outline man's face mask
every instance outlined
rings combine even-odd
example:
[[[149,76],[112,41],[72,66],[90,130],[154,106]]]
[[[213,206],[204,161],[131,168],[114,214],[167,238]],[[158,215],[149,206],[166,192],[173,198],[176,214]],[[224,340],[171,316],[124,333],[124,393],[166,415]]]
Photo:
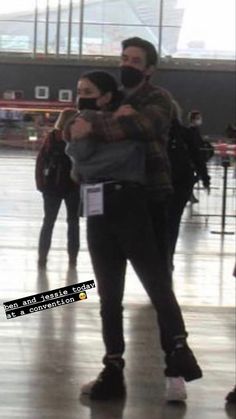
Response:
[[[98,110],[100,109],[98,105],[97,104],[97,99],[99,98],[82,97],[78,97],[76,101],[76,105],[78,110]]]
[[[126,88],[133,88],[137,86],[141,83],[144,78],[144,75],[142,71],[133,67],[124,65],[120,67],[121,77],[121,81],[122,85]]]

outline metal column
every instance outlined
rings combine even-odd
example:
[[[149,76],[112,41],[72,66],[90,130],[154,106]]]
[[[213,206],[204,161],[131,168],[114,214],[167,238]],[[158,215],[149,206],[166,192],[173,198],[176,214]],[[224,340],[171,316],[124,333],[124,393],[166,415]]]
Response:
[[[159,28],[158,51],[158,62],[160,62],[162,54],[162,39],[163,21],[163,16],[164,4],[164,0],[160,0],[160,4],[159,21]]]
[[[33,57],[35,57],[37,52],[37,36],[38,20],[38,7],[37,0],[35,0],[35,4],[34,19],[34,30],[33,47]]]
[[[83,56],[82,55],[83,43],[83,35],[84,17],[84,0],[81,0],[80,5],[80,21],[79,40],[79,57]]]
[[[48,47],[49,31],[49,0],[47,0],[46,7],[46,14],[45,31],[45,45],[44,47],[45,55],[49,54],[48,53]]]
[[[58,4],[57,17],[57,21],[56,38],[56,56],[60,55],[59,54],[60,42],[60,33],[61,17],[61,0],[58,0]]]
[[[68,25],[68,36],[67,51],[67,55],[69,59],[71,52],[71,42],[72,28],[72,24],[73,6],[73,0],[70,0],[69,7]]]

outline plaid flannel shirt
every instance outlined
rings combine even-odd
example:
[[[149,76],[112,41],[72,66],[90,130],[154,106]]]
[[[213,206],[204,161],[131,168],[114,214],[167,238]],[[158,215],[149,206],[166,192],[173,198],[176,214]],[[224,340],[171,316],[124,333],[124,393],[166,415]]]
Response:
[[[124,116],[117,119],[113,118],[111,112],[106,112],[84,111],[81,113],[84,118],[92,124],[92,136],[104,142],[119,141],[126,139],[130,139],[140,141],[145,141],[147,144],[146,167],[146,182],[148,191],[151,193],[151,197],[155,199],[163,199],[172,192],[170,167],[166,149],[167,148],[168,134],[173,111],[172,97],[167,91],[146,81],[137,91],[130,95],[125,97],[121,104],[129,104],[138,112],[130,116]]]

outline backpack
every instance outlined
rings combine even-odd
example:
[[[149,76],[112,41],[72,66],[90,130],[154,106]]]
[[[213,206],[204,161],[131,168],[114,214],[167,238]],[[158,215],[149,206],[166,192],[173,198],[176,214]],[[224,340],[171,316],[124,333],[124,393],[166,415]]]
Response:
[[[54,130],[49,132],[44,144],[38,155],[36,162],[36,181],[37,189],[42,192],[46,192],[63,193],[75,186],[74,182],[70,179],[71,163],[69,157],[65,153],[65,142],[55,136],[62,135]]]
[[[194,165],[186,139],[186,128],[180,124],[178,120],[173,120],[170,128],[168,142],[167,151],[170,163],[171,168],[172,180],[173,184],[176,184],[189,182],[193,182],[194,176]]]

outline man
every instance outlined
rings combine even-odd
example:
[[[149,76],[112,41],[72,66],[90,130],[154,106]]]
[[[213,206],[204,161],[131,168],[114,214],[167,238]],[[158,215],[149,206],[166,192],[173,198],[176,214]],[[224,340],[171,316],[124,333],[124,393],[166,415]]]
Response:
[[[184,380],[189,381],[202,377],[202,373],[186,341],[187,336],[181,312],[172,289],[168,261],[166,212],[168,198],[171,192],[170,173],[166,150],[166,141],[172,115],[172,99],[168,92],[149,83],[149,79],[155,67],[157,56],[154,46],[149,42],[139,38],[129,38],[122,43],[121,76],[125,97],[120,107],[114,113],[86,111],[71,125],[70,134],[72,141],[79,141],[87,135],[97,139],[98,143],[121,141],[128,139],[145,142],[146,146],[146,182],[145,191],[140,185],[118,182],[106,198],[108,212],[98,217],[88,217],[89,246],[100,295],[103,336],[106,349],[104,360],[105,367],[96,381],[84,387],[83,392],[89,394],[92,399],[106,399],[125,395],[123,375],[124,361],[122,357],[124,352],[124,346],[122,316],[122,301],[124,285],[125,262],[129,259],[145,288],[157,312],[161,336],[161,343],[165,354],[166,368],[165,373],[169,386],[167,396],[167,400],[184,400],[186,396]],[[93,252],[96,244],[96,254]]]

